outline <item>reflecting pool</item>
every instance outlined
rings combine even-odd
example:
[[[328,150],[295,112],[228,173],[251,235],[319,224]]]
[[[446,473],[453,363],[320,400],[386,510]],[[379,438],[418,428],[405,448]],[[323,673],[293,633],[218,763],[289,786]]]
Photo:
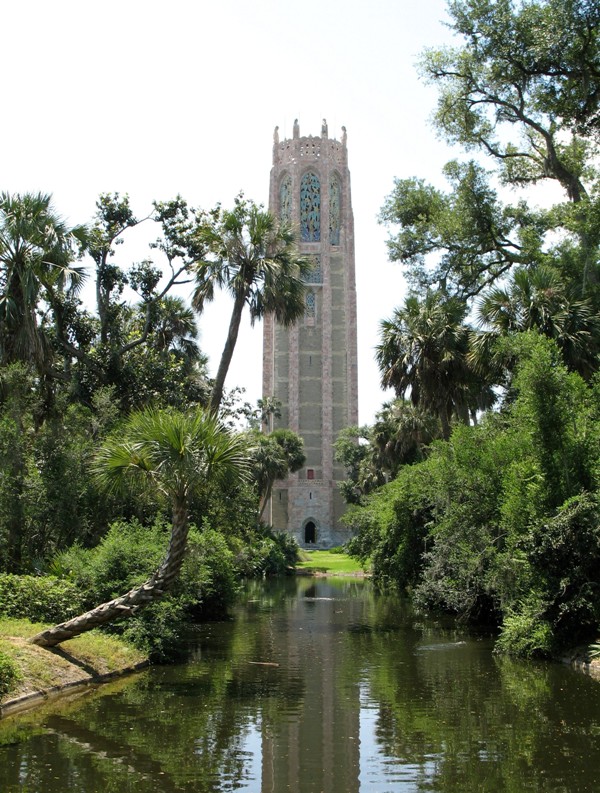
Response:
[[[53,701],[42,709],[0,721],[0,792],[5,793],[118,793],[251,791],[255,793],[387,793],[415,791],[473,792],[592,791],[600,790],[600,683],[559,665],[515,662],[492,655],[492,639],[471,634],[447,621],[415,619],[405,601],[376,594],[367,580],[294,578],[289,580],[248,584],[243,602],[230,622],[207,624],[191,636],[189,661],[185,665],[155,668],[72,698]]]

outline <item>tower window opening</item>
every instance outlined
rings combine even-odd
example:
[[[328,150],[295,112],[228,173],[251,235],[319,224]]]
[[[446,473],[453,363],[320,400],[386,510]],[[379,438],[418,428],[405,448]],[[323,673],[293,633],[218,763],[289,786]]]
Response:
[[[340,194],[340,183],[338,177],[334,174],[331,178],[329,186],[329,228],[330,244],[337,247],[340,243],[340,225],[341,217]]]
[[[320,214],[321,210],[320,181],[317,175],[313,173],[306,173],[302,178],[300,188],[300,233],[302,242],[320,242]]]
[[[290,175],[288,174],[284,176],[280,185],[280,193],[279,197],[280,201],[280,216],[282,221],[290,223],[292,219],[292,184]]]
[[[309,469],[311,468],[307,469],[307,479],[310,480],[314,480],[315,476],[315,473],[314,469]]]

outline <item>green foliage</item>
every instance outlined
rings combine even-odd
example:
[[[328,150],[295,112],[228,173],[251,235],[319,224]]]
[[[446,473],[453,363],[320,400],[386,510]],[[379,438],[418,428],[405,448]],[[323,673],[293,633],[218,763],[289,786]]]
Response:
[[[448,441],[435,441],[426,460],[400,469],[396,478],[349,512],[347,520],[357,533],[349,548],[361,559],[371,559],[376,582],[412,589],[417,607],[450,611],[464,619],[497,624],[501,628],[499,650],[531,656],[547,656],[572,645],[595,639],[600,628],[600,509],[598,500],[600,446],[598,385],[589,384],[563,366],[557,345],[545,337],[530,333],[520,335],[504,345],[514,361],[515,374],[509,396],[501,412],[485,416],[478,426],[457,425]]]
[[[296,564],[298,552],[298,546],[295,539],[287,534],[273,531],[266,527],[262,526],[254,532],[246,534],[245,538],[230,538],[229,543],[233,552],[236,569],[240,575],[249,578],[289,574]]]
[[[600,622],[600,501],[597,494],[584,493],[566,501],[555,516],[538,523],[524,540],[525,549],[535,575],[536,588],[544,599],[544,617],[551,625],[556,646],[561,648],[594,638]]]
[[[468,333],[465,361],[474,373],[469,388],[470,405],[479,410],[490,407],[490,386],[509,386],[513,362],[499,355],[492,341],[533,329],[555,340],[569,369],[589,379],[597,369],[600,345],[599,208],[600,171],[597,164],[599,75],[598,38],[600,15],[596,4],[581,0],[535,0],[519,3],[508,0],[454,0],[448,3],[449,27],[457,36],[457,46],[429,49],[423,53],[420,66],[423,76],[439,90],[434,124],[441,136],[469,151],[486,156],[493,170],[489,171],[477,160],[448,162],[443,171],[450,189],[444,191],[417,177],[396,180],[379,218],[390,230],[389,255],[405,267],[413,303],[427,291],[426,307],[431,295],[441,305],[457,304],[467,318],[478,310],[482,330]],[[432,403],[413,372],[406,368],[409,302],[382,324],[382,343],[377,350],[383,381],[403,393],[409,385],[411,399],[444,419],[445,405]],[[442,345],[443,335],[431,317],[429,333],[411,334],[420,341],[427,336],[439,340],[443,356],[431,356],[434,374],[428,389],[452,407],[465,384],[456,345]],[[563,195],[548,209],[548,179]],[[498,184],[511,186],[516,197],[510,204],[498,193]],[[535,207],[537,185],[544,208]]]
[[[21,678],[18,668],[12,660],[5,654],[0,651],[0,698],[2,698],[12,690],[15,685]]]
[[[141,610],[123,623],[118,623],[110,629],[121,633],[137,647],[150,655],[153,660],[174,660],[183,650],[183,638],[193,621],[222,618],[234,601],[238,586],[233,556],[222,534],[206,527],[201,532],[192,525],[188,540],[188,551],[179,577],[172,590],[163,596],[162,600]],[[157,567],[165,554],[171,527],[161,518],[148,528],[135,520],[115,522],[96,548],[88,549],[75,546],[59,555],[54,561],[54,569],[68,576],[68,584],[79,592],[84,602],[82,608],[90,608],[120,595],[143,582]]]
[[[422,469],[418,466],[402,468],[397,479],[381,488],[366,499],[365,506],[351,508],[343,520],[355,533],[348,545],[348,552],[359,559],[364,566],[372,565],[373,579],[378,586],[394,585],[402,590],[411,588],[420,578],[427,536],[427,526],[431,517],[429,508],[423,497]]]
[[[149,604],[139,615],[134,615],[121,626],[117,626],[114,630],[122,631],[121,637],[146,654],[152,663],[173,663],[184,659],[188,651],[186,637],[190,632],[190,616],[185,603],[170,594],[160,600]]]
[[[536,593],[514,605],[516,609],[507,613],[504,617],[501,631],[496,644],[497,651],[504,654],[532,658],[549,658],[556,649],[556,644],[551,624],[544,617],[544,606]]]
[[[412,404],[438,418],[441,424],[443,437],[447,439],[450,433],[450,422],[453,417],[468,423],[470,414],[483,407],[488,407],[495,401],[489,385],[472,364],[469,354],[470,330],[465,321],[467,307],[464,302],[448,297],[445,293],[428,290],[423,299],[411,294],[406,298],[402,307],[396,309],[391,319],[382,321],[380,335],[381,341],[376,350],[376,356],[381,375],[382,386],[394,388],[398,396],[409,394]]]
[[[498,606],[496,587],[492,584],[505,542],[505,531],[501,521],[501,499],[503,491],[503,475],[506,468],[523,456],[522,438],[502,431],[501,422],[490,419],[478,427],[457,427],[448,443],[437,445],[424,466],[427,472],[426,492],[433,518],[430,529],[430,546],[424,557],[424,572],[416,591],[416,601],[421,607],[449,609],[464,619],[491,621],[495,619]]]
[[[161,561],[168,541],[169,527],[165,520],[159,517],[152,527],[143,526],[136,518],[129,521],[120,520],[112,524],[107,533],[95,547],[88,549],[75,545],[56,556],[51,567],[54,571],[62,573],[79,588],[85,599],[85,606],[89,608],[119,595],[128,590],[148,577]]]
[[[3,367],[0,394],[0,466],[4,474],[0,479],[0,569],[22,572],[44,569],[47,560],[60,550],[77,541],[84,545],[92,544],[101,536],[110,520],[118,514],[145,516],[152,507],[149,499],[123,499],[117,504],[114,498],[100,492],[89,471],[89,463],[97,441],[116,420],[113,392],[109,389],[99,392],[92,408],[70,404],[64,394],[57,397],[52,414],[40,422],[41,403],[31,371],[20,364]]]
[[[521,334],[509,344],[520,362],[513,385],[518,397],[513,409],[514,425],[531,437],[546,486],[548,507],[551,511],[582,489],[593,489],[589,425],[591,404],[589,391],[581,378],[561,365],[557,347],[544,338],[533,334]]]
[[[10,617],[25,617],[34,622],[44,622],[55,621],[73,616],[81,611],[82,605],[82,598],[81,591],[73,582],[52,576],[37,576],[5,574],[0,574],[0,615]]]

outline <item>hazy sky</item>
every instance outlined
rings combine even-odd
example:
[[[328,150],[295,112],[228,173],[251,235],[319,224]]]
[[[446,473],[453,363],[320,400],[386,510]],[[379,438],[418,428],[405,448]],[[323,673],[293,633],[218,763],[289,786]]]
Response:
[[[240,190],[258,202],[267,202],[274,126],[279,125],[280,138],[291,137],[294,117],[299,119],[301,135],[319,135],[322,117],[328,120],[329,136],[340,138],[342,125],[346,126],[355,223],[359,346],[359,410],[361,423],[370,423],[384,399],[373,357],[380,320],[389,316],[405,295],[400,267],[387,262],[385,230],[375,218],[396,177],[420,176],[441,185],[440,167],[455,154],[439,141],[428,122],[434,107],[436,91],[420,82],[415,67],[421,49],[450,42],[443,0],[304,0],[298,3],[287,0],[101,0],[21,0],[1,4],[0,35],[4,67],[0,159],[0,189],[11,192],[40,191],[53,193],[56,209],[73,224],[90,221],[99,192],[127,192],[139,217],[150,213],[152,199],[166,200],[180,193],[193,206],[229,205]],[[261,395],[262,325],[243,329],[226,386],[243,385],[251,402]],[[225,340],[230,303],[220,299],[200,320],[202,349],[210,356],[213,375]],[[118,261],[125,266],[147,256],[142,226],[120,250]]]

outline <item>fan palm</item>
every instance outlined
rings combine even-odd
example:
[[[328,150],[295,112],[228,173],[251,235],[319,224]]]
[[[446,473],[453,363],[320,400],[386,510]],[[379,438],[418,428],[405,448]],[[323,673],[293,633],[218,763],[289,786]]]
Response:
[[[83,270],[72,266],[73,252],[72,243],[79,230],[69,229],[55,212],[49,195],[39,194],[10,195],[3,192],[0,196],[0,360],[5,363],[22,361],[34,364],[40,372],[47,372],[51,358],[49,344],[38,322],[39,303],[44,300],[52,305],[58,295],[66,289],[76,289],[83,283]]]
[[[551,267],[541,265],[534,268],[522,268],[515,271],[506,287],[493,288],[482,300],[479,307],[480,324],[489,328],[490,338],[482,334],[477,346],[483,351],[489,346],[490,340],[502,335],[535,329],[556,341],[562,352],[566,365],[588,379],[597,368],[597,340],[600,333],[600,323],[589,301],[576,299],[571,296],[559,273]]]
[[[419,407],[399,397],[392,402],[384,404],[378,413],[371,432],[371,439],[377,459],[377,466],[394,477],[401,466],[422,460],[425,455],[425,449],[434,440],[440,437],[440,423],[436,417]]]
[[[201,312],[205,303],[213,300],[216,287],[230,292],[234,300],[227,336],[212,391],[210,405],[212,410],[217,411],[223,398],[224,385],[236,344],[244,307],[248,305],[251,324],[271,312],[278,322],[288,326],[302,316],[305,310],[303,277],[311,270],[311,264],[297,254],[296,236],[291,226],[278,220],[275,216],[239,196],[232,211],[221,211],[214,222],[206,225],[202,238],[211,254],[196,268],[196,285],[191,303]]]
[[[242,440],[226,431],[213,414],[200,412],[190,415],[178,412],[146,410],[131,416],[122,430],[106,442],[96,456],[93,469],[100,482],[110,491],[120,492],[127,488],[149,490],[162,496],[171,505],[172,523],[170,542],[163,562],[148,580],[126,593],[87,612],[36,635],[31,641],[42,646],[53,646],[98,626],[129,615],[138,608],[162,596],[178,575],[184,558],[188,535],[188,510],[191,498],[209,485],[217,485],[246,476],[246,461],[245,446]]]
[[[430,291],[422,302],[414,294],[406,298],[403,306],[395,310],[393,318],[381,322],[381,342],[376,349],[376,359],[380,370],[382,386],[394,388],[398,397],[409,393],[412,404],[432,413],[440,419],[443,437],[448,439],[450,432],[450,420],[453,415],[467,421],[470,407],[475,403],[477,394],[483,387],[468,364],[469,328],[464,322],[467,308],[464,303]]]
[[[192,362],[200,360],[201,356],[200,350],[196,340],[199,334],[193,311],[185,305],[184,301],[180,297],[166,296],[156,305],[156,317],[153,323],[153,331],[154,345],[159,351],[164,353],[173,352],[179,357],[187,361]]]

